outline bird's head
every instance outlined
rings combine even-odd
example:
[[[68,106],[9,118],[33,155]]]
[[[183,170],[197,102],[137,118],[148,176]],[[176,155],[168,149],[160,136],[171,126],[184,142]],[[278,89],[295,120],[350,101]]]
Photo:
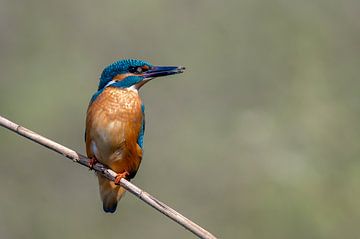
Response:
[[[117,87],[122,88],[132,88],[137,90],[147,82],[157,77],[171,75],[181,73],[186,69],[180,66],[155,66],[145,61],[133,59],[126,59],[117,61],[111,64],[104,69],[101,75],[98,90],[101,90],[109,86]]]

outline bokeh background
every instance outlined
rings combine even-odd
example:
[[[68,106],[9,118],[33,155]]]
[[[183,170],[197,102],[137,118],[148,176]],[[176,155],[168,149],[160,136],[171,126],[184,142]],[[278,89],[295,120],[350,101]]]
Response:
[[[187,73],[150,82],[140,91],[146,106],[145,154],[141,168],[133,182],[222,238],[357,238],[359,234],[360,208],[360,126],[360,80],[360,2],[356,0],[337,1],[333,0],[303,1],[288,0],[180,1],[108,1],[0,0],[0,114],[78,151],[84,152],[83,138],[85,115],[89,99],[97,87],[98,77],[104,67],[119,58],[140,58],[156,64],[187,66]],[[116,214],[109,215],[102,212],[96,177],[89,171],[38,145],[23,139],[4,129],[0,129],[0,238],[195,238],[191,234],[128,193],[121,201]]]

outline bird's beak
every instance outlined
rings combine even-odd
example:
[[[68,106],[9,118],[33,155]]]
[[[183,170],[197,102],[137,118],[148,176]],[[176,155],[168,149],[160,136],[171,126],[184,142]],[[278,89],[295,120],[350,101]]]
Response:
[[[166,76],[176,74],[183,73],[185,69],[185,67],[181,66],[154,66],[149,70],[145,72],[143,76],[146,78],[144,79],[151,79],[157,77]]]

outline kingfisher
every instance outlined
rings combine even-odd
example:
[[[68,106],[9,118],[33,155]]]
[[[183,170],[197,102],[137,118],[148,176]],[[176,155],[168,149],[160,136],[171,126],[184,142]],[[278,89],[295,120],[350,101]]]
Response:
[[[87,155],[90,160],[89,165],[91,169],[98,161],[118,173],[113,183],[100,174],[97,174],[101,199],[103,203],[103,210],[108,213],[115,213],[118,202],[126,190],[119,185],[122,178],[129,180],[135,177],[140,165],[143,154],[143,140],[145,128],[145,121],[144,106],[138,92],[143,85],[155,78],[165,76],[183,73],[186,68],[179,66],[154,66],[146,61],[134,59],[126,59],[116,61],[105,68],[102,73],[99,80],[98,90],[93,94],[88,107],[86,118],[86,123],[85,138]]]

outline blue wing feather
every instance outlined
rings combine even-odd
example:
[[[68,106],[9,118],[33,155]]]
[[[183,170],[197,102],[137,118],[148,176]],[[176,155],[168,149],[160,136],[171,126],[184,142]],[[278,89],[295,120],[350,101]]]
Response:
[[[143,148],[143,142],[145,127],[145,107],[143,103],[141,106],[141,107],[143,115],[142,125],[140,131],[137,141],[138,145],[142,148]]]

